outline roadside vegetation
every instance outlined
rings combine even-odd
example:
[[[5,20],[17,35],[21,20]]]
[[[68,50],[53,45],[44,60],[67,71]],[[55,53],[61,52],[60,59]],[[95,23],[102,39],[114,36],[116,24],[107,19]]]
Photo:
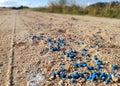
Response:
[[[100,2],[90,5],[86,6],[82,6],[76,5],[76,4],[75,2],[70,4],[70,5],[67,4],[67,0],[58,0],[58,2],[51,2],[48,7],[44,7],[32,8],[32,10],[37,11],[43,12],[58,13],[69,14],[84,15],[98,16],[103,17],[119,18],[120,18],[120,2],[107,2],[109,3]]]

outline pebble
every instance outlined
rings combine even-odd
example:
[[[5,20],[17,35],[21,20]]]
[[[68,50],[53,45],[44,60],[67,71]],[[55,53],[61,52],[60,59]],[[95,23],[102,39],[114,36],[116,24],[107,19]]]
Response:
[[[80,83],[86,82],[85,81],[85,79],[83,78],[81,78]]]
[[[118,82],[119,80],[120,79],[116,76],[112,75],[112,79],[114,82]]]
[[[50,76],[49,80],[53,80],[55,77],[54,76]]]
[[[64,86],[64,84],[63,80],[60,80],[58,83],[59,86]]]

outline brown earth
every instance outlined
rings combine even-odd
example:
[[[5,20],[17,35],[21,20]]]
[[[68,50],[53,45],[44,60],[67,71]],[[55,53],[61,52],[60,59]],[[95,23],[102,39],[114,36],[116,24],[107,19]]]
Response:
[[[65,64],[64,68],[72,73],[75,69],[76,68],[71,67],[71,61],[69,60],[59,52],[43,51],[44,48],[49,47],[49,43],[47,43],[43,40],[31,40],[29,36],[32,34],[37,36],[41,34],[43,34],[44,39],[46,39],[50,37],[55,39],[60,38],[65,38],[67,45],[66,47],[62,47],[63,50],[65,48],[66,52],[71,47],[77,51],[78,52],[80,52],[80,49],[89,45],[93,45],[94,47],[94,43],[92,44],[89,40],[89,39],[98,40],[100,41],[100,47],[95,47],[88,52],[92,55],[91,56],[90,58],[84,58],[80,59],[77,57],[73,60],[77,60],[77,62],[84,61],[91,65],[95,66],[95,62],[91,60],[94,55],[98,56],[100,60],[102,60],[106,69],[104,69],[104,68],[99,71],[102,71],[112,73],[111,69],[111,65],[116,64],[120,67],[120,20],[116,19],[103,18],[95,17],[84,16],[64,15],[59,14],[41,13],[29,11],[6,11],[2,12],[1,10],[0,15],[0,86],[27,86],[30,82],[29,78],[30,80],[31,73],[44,74],[43,79],[37,80],[33,80],[37,82],[37,84],[36,85],[29,85],[31,86],[59,86],[58,83],[61,80],[63,80],[65,86],[120,86],[120,82],[112,82],[111,80],[110,84],[104,84],[104,82],[97,80],[99,81],[95,81],[87,82],[89,81],[82,82],[82,80],[78,79],[76,83],[77,84],[71,84],[68,79],[63,79],[58,78],[54,80],[49,80],[50,74],[56,70],[60,69],[59,63],[64,62]],[[86,43],[82,45],[75,45],[75,42],[80,42],[84,39]],[[119,68],[116,72],[116,73],[120,73],[120,69]],[[98,49],[101,51],[97,52],[96,53],[96,49]],[[77,69],[78,71],[82,71],[82,69]],[[90,61],[92,62],[87,62]]]

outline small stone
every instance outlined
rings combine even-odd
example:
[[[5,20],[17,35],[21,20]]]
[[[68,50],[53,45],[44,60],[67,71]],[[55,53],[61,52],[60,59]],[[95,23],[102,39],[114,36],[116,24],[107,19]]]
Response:
[[[58,83],[59,86],[64,86],[64,84],[63,80],[60,80]]]
[[[81,78],[80,83],[84,83],[85,81],[85,79],[83,78]]]
[[[60,78],[59,75],[56,75],[56,78]]]
[[[104,62],[107,64],[110,62],[106,61]]]
[[[49,76],[51,77],[48,79],[52,80],[56,77],[52,76]]]
[[[114,82],[118,82],[119,80],[119,78],[113,75],[112,74],[112,79]]]

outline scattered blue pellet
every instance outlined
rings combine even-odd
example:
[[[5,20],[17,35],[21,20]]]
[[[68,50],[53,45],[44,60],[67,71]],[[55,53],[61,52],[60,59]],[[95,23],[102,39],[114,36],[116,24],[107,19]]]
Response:
[[[101,71],[100,76],[105,76],[105,74],[106,73],[102,72]]]
[[[75,61],[74,60],[73,65],[74,67],[78,67],[78,68],[82,67],[86,67],[88,65],[84,62],[78,63]]]
[[[101,69],[101,65],[97,65],[96,68],[97,69]]]
[[[109,73],[107,74],[108,78],[108,79],[112,79],[112,75]]]
[[[78,56],[82,57],[86,55],[85,54],[82,53]]]
[[[116,74],[117,73],[113,72],[113,75],[116,76]]]
[[[80,45],[80,43],[79,42],[75,42],[75,45]]]
[[[106,79],[104,76],[99,78],[102,80],[105,81]]]
[[[78,72],[76,71],[73,73],[76,79],[78,79],[80,77]]]
[[[86,67],[88,65],[86,63],[82,61],[81,63],[82,67]]]
[[[37,37],[32,35],[31,38],[33,40]]]
[[[41,34],[39,37],[38,35],[38,40],[42,40],[43,38],[43,36]]]
[[[95,72],[93,72],[92,75],[92,80],[95,80],[96,78],[97,73]]]
[[[97,61],[98,66],[99,65],[103,65],[102,61],[98,60]]]
[[[97,71],[96,74],[96,75],[100,76],[101,72]]]
[[[87,54],[84,56],[89,57],[90,57],[90,54]]]
[[[72,77],[70,75],[66,75],[66,78],[69,79]]]
[[[62,54],[65,55],[66,55],[66,53],[63,49],[62,51]]]
[[[79,77],[82,78],[84,77],[82,73],[79,73]]]
[[[75,83],[75,79],[72,78],[70,81],[71,83]]]
[[[73,51],[71,47],[70,49],[66,56],[70,58],[74,58],[76,55],[76,51]]]
[[[79,62],[77,65],[78,68],[82,67],[82,66]]]
[[[89,71],[90,70],[93,70],[95,68],[92,66],[88,66]]]
[[[60,73],[60,71],[56,71],[55,74],[55,75],[59,75]]]
[[[86,74],[85,79],[87,79],[88,81],[89,77],[88,74],[87,76]]]
[[[94,56],[94,60],[98,60],[97,56],[95,54]]]
[[[99,52],[99,50],[96,50],[96,52]]]
[[[53,49],[53,46],[51,45],[48,47],[51,49]]]
[[[104,72],[101,72],[99,78],[104,81],[105,76],[106,77]]]
[[[69,57],[71,58],[73,58],[77,55],[74,54],[70,54]]]
[[[63,45],[66,46],[66,43],[64,41]]]
[[[60,71],[63,72],[66,70],[63,68],[61,68]]]
[[[78,65],[76,61],[74,61],[73,64],[73,66],[77,67],[77,65]]]
[[[59,37],[57,40],[60,44],[62,41]]]
[[[82,62],[82,66],[85,67],[88,65],[84,62],[83,64]]]
[[[87,81],[91,81],[92,79],[90,76],[87,80]]]
[[[111,81],[108,79],[105,80],[106,84],[107,84]]]
[[[84,52],[88,50],[86,48],[82,48],[81,51]]]
[[[112,65],[112,70],[117,70],[118,68],[118,66],[116,65]]]
[[[62,62],[61,64],[60,62],[60,66],[64,66],[66,64]]]
[[[56,46],[57,49],[60,49],[61,45],[58,43]]]
[[[52,40],[53,39],[49,38],[48,37],[47,42],[52,42]]]
[[[72,74],[71,77],[75,79],[76,78],[75,74]]]
[[[69,51],[71,54],[73,51],[71,47]]]
[[[78,63],[75,61],[74,61],[72,65],[73,65],[75,69],[76,69],[80,68],[85,67],[87,66],[87,68],[88,68],[90,72],[86,72],[85,69],[83,72],[79,73],[76,71],[75,71],[71,74],[66,74],[68,71],[63,68],[60,69],[51,74],[52,77],[53,75],[54,79],[57,75],[58,76],[61,78],[71,79],[70,81],[71,83],[75,83],[76,82],[75,80],[79,78],[84,78],[88,81],[100,79],[107,83],[108,84],[112,78],[111,74],[110,73],[107,74],[103,72],[101,72],[97,71],[102,68],[100,67],[103,66],[103,62],[102,61],[98,59],[97,55],[94,55],[93,59],[95,60],[97,64],[95,68],[96,68],[95,71],[93,66],[89,66],[88,67],[87,63],[83,61],[83,62]],[[49,45],[48,50],[55,51],[61,51],[62,54],[71,59],[76,57],[77,58],[78,55],[77,55],[78,52],[77,51],[72,49],[71,47],[68,52],[65,52],[66,49],[62,50],[61,45],[63,48],[66,44],[65,40],[60,38],[54,40],[54,38],[52,41],[52,38],[48,38],[46,41],[46,42],[50,42],[50,47]],[[88,45],[88,47],[87,48],[83,48],[81,49],[81,53],[79,55],[81,57],[89,57],[92,55],[86,51],[89,51],[89,49],[94,47],[95,46]],[[41,35],[39,36],[31,36],[31,39],[34,40],[36,38],[38,38],[38,40],[42,40],[43,38],[43,36]],[[113,65],[111,69],[114,70],[117,70],[118,68],[118,66],[117,65]],[[75,42],[76,45],[79,45],[80,43],[79,42]],[[61,66],[65,65],[65,63],[61,63],[60,66],[63,67]],[[86,44],[85,43],[85,41],[82,41],[81,44]],[[99,45],[99,42],[96,41],[96,45]],[[115,71],[113,72],[115,73],[111,73],[114,75],[116,74]],[[99,52],[98,48],[96,51],[97,52]],[[76,59],[74,59],[72,59],[74,60]],[[97,68],[98,70],[96,70]]]
[[[53,39],[49,38],[48,37],[47,42],[51,42],[52,40]]]
[[[65,74],[61,73],[60,76],[61,78],[65,78],[67,76]]]
[[[87,74],[87,72],[85,71],[83,71],[82,74]]]
[[[89,48],[93,48],[90,44],[88,47]]]

